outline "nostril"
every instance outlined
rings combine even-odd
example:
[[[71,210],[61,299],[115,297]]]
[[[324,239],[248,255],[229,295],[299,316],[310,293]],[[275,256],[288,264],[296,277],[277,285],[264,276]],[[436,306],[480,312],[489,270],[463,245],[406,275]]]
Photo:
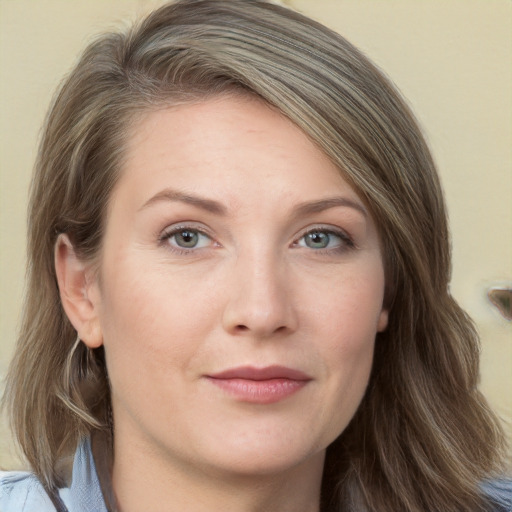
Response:
[[[251,331],[252,329],[249,327],[243,324],[239,324],[235,326],[234,331],[240,333],[246,333]],[[273,334],[285,332],[287,328],[284,324],[283,326],[279,326],[279,327],[272,331]]]

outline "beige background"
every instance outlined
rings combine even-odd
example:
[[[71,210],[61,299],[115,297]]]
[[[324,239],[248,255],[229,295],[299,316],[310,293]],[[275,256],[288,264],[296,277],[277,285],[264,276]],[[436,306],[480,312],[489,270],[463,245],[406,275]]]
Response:
[[[423,125],[439,167],[448,202],[453,237],[454,265],[452,289],[455,296],[475,319],[483,340],[482,365],[482,389],[503,418],[512,440],[512,325],[501,317],[486,299],[486,291],[492,284],[512,284],[512,1],[504,0],[291,0],[286,2],[337,30],[362,49],[391,76],[408,99]],[[14,344],[22,297],[25,250],[25,214],[28,185],[41,124],[53,91],[92,35],[101,31],[118,28],[161,2],[156,0],[0,0],[0,367],[0,378],[4,375]],[[13,467],[15,459],[6,428],[0,426],[0,467]]]

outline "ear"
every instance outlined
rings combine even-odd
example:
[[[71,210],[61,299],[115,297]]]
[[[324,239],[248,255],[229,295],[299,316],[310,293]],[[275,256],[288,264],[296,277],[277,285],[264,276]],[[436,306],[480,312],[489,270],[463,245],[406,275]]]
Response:
[[[388,309],[383,308],[380,313],[378,318],[377,327],[377,332],[382,332],[386,330],[388,325],[389,317],[389,313]]]
[[[70,241],[66,234],[60,234],[56,242],[54,256],[55,266],[61,301],[66,314],[83,342],[90,348],[96,348],[102,345],[103,339],[98,315],[99,299],[100,298],[97,279],[87,264],[78,258]]]

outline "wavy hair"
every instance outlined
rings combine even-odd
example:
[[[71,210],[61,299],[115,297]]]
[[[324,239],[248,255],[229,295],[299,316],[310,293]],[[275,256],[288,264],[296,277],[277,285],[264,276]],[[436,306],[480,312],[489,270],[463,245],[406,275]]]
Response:
[[[377,336],[373,369],[365,397],[349,426],[327,450],[322,492],[323,511],[409,512],[487,510],[478,484],[499,470],[505,443],[502,429],[477,388],[479,343],[473,324],[449,294],[450,248],[444,200],[434,163],[414,116],[393,85],[361,52],[339,35],[292,10],[259,0],[180,0],[161,7],[125,32],[103,34],[88,47],[57,93],[46,120],[32,184],[29,212],[28,281],[21,331],[7,380],[6,402],[17,439],[34,471],[50,489],[63,483],[58,464],[73,451],[80,437],[106,426],[110,401],[107,370],[101,348],[91,353],[80,343],[61,306],[54,265],[54,247],[58,233],[67,233],[79,257],[93,262],[101,247],[106,209],[113,186],[122,168],[126,139],[140,112],[226,93],[257,95],[300,127],[334,163],[368,206],[378,226],[383,245],[386,273],[386,303],[390,310],[389,329]]]

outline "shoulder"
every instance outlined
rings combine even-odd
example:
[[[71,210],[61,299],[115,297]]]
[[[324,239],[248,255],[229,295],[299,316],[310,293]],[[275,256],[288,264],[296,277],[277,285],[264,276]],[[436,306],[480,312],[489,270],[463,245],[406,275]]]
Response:
[[[3,512],[55,512],[55,509],[43,486],[36,476],[28,472],[15,471],[17,472],[0,472],[0,510]]]
[[[62,510],[67,510],[77,512],[106,512],[100,485],[98,479],[92,454],[90,440],[85,439],[80,442],[74,457],[71,484],[71,486],[58,489],[58,494],[55,498],[58,502],[60,497]],[[33,474],[29,472],[0,472],[0,512],[56,512],[56,509],[40,480]]]
[[[486,481],[482,485],[482,489],[484,493],[490,500],[494,507],[491,512],[512,512],[512,479],[495,479]]]

